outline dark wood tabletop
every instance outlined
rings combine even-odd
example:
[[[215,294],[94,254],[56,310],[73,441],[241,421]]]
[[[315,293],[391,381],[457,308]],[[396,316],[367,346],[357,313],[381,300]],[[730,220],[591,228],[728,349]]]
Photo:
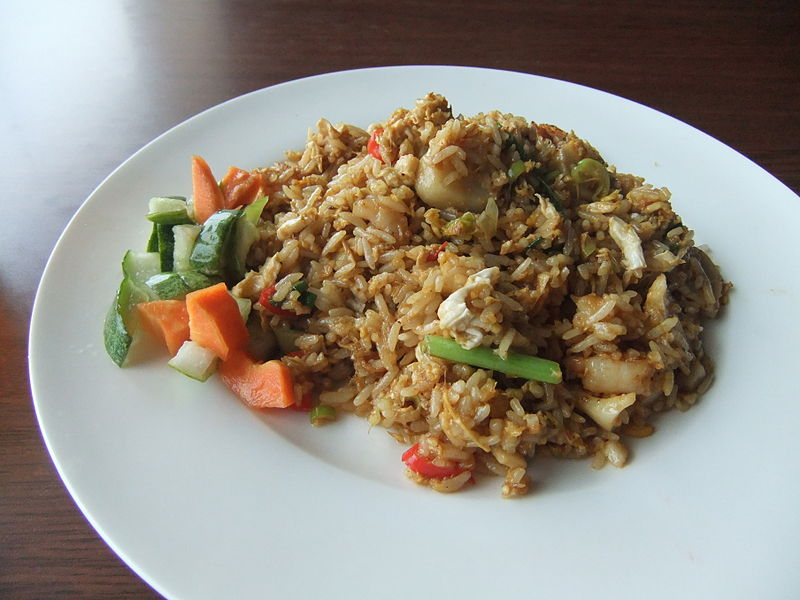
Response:
[[[797,193],[800,189],[800,125],[797,104],[800,93],[800,12],[791,1],[630,3],[621,1],[537,3],[533,2],[309,0],[147,0],[62,2],[43,0],[34,3],[0,2],[0,154],[3,212],[0,245],[0,598],[159,598],[106,546],[74,504],[52,465],[35,419],[27,372],[27,337],[32,304],[43,267],[61,231],[86,197],[117,165],[158,134],[202,110],[243,93],[304,76],[363,67],[406,64],[470,65],[526,72],[576,82],[626,97],[677,117],[721,140],[767,169]]]

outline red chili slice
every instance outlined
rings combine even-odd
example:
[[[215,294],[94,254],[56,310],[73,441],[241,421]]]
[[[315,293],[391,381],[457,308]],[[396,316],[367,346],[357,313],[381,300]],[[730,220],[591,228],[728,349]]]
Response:
[[[465,471],[456,465],[445,467],[434,464],[432,461],[424,457],[419,454],[419,442],[406,451],[402,456],[403,462],[413,471],[426,478],[443,479],[453,477]]]
[[[297,317],[297,314],[291,311],[285,310],[274,304],[271,301],[272,296],[274,295],[276,290],[275,286],[269,286],[262,291],[259,297],[259,303],[269,312],[275,315],[290,318]]]
[[[369,154],[375,158],[381,161],[383,160],[380,151],[380,147],[377,138],[379,135],[383,133],[384,129],[376,129],[373,133],[369,139],[367,145],[367,149]]]
[[[444,240],[438,247],[433,249],[429,252],[426,259],[430,262],[436,261],[439,255],[444,251],[446,247],[448,242]]]

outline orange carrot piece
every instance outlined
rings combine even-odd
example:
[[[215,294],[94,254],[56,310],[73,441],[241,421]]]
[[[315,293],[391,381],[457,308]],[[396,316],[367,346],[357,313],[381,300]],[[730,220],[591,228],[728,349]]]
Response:
[[[194,214],[195,220],[199,223],[204,223],[210,215],[224,207],[224,199],[222,191],[219,185],[215,179],[209,166],[204,159],[198,156],[192,156],[192,181]]]
[[[221,362],[218,371],[223,381],[228,388],[247,405],[253,408],[284,408],[294,405],[294,395],[293,382],[290,370],[285,364],[278,360],[271,360],[264,363],[257,362],[244,351],[239,350],[231,353],[226,361]]]
[[[224,199],[224,208],[229,209],[234,209],[242,206],[251,204],[258,196],[261,189],[261,175],[258,173],[253,173],[231,166],[221,182],[221,187]]]
[[[142,326],[154,337],[164,343],[172,356],[174,356],[183,343],[189,339],[189,317],[185,302],[181,300],[158,300],[136,304]]]
[[[188,314],[190,338],[198,344],[215,352],[222,360],[226,360],[232,352],[243,347],[247,343],[248,334],[236,301],[229,293],[224,283],[219,283],[213,286],[191,292],[186,297],[186,307]]]

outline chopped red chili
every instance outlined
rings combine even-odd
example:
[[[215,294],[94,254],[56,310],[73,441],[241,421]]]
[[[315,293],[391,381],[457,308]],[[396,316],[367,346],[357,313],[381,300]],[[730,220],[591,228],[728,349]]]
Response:
[[[371,136],[368,141],[367,146],[368,153],[375,158],[382,161],[383,160],[380,151],[380,147],[377,139],[379,135],[383,133],[383,129],[376,129]]]
[[[436,465],[431,460],[419,454],[419,442],[406,451],[402,456],[402,460],[410,469],[423,477],[437,479],[444,479],[452,477],[465,471],[457,465],[447,466]]]
[[[446,240],[437,247],[428,252],[427,259],[430,262],[437,261],[438,257],[445,249],[448,243]]]
[[[278,305],[272,302],[271,298],[275,293],[276,289],[274,285],[266,288],[262,291],[259,297],[259,303],[269,312],[275,315],[290,318],[297,317],[297,314],[291,311],[285,310]]]

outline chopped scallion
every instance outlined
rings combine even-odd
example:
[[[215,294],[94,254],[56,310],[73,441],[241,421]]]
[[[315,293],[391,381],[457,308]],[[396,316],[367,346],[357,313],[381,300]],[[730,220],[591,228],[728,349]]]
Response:
[[[321,404],[312,408],[309,414],[309,417],[311,424],[318,427],[332,421],[336,420],[336,411],[332,406]]]
[[[596,201],[608,194],[610,189],[610,176],[607,170],[603,164],[596,160],[591,158],[584,158],[577,163],[571,170],[570,174],[576,185],[578,198],[591,199],[589,200]]]
[[[471,212],[465,212],[459,217],[447,223],[442,231],[443,235],[466,239],[472,236],[475,233],[477,217]]]
[[[553,205],[559,213],[563,213],[564,209],[559,195],[547,182],[542,179],[540,179],[541,186],[544,188],[546,194],[550,200]]]
[[[538,235],[535,239],[526,246],[525,251],[526,253],[535,248],[539,246],[544,240],[544,238]]]
[[[308,291],[308,283],[305,281],[300,281],[292,285],[293,289],[299,292],[299,301],[305,306],[310,308],[314,307],[317,296],[313,293]]]
[[[510,134],[505,143],[507,147],[516,150],[521,160],[525,161],[529,159],[529,157],[525,151],[521,142],[516,139],[513,135]]]
[[[510,181],[513,182],[521,175],[525,172],[525,163],[522,161],[514,161],[508,170],[507,174]]]

